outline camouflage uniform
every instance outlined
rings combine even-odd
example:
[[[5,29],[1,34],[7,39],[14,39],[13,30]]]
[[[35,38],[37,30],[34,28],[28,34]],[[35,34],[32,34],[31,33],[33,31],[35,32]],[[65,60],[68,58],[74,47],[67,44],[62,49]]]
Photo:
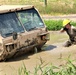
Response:
[[[65,44],[64,46],[67,47],[71,46],[72,44],[76,44],[76,28],[72,26],[71,25],[71,29],[68,29],[64,28],[64,29],[67,33],[69,35],[69,39]]]

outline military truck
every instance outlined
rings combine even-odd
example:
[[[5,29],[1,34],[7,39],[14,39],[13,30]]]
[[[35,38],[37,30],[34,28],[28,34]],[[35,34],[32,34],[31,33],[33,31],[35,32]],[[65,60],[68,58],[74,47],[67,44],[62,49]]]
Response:
[[[49,37],[48,38],[49,34],[46,27],[41,18],[38,12],[34,6],[32,5],[0,5],[0,61],[3,61],[7,59],[15,56],[19,56],[35,49],[40,50],[43,45],[48,41]]]

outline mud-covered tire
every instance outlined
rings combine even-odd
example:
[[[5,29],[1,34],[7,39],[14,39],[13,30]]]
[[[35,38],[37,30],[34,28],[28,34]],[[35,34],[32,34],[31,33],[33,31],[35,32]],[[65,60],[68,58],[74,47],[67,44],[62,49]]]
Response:
[[[6,50],[5,49],[2,53],[1,55],[0,53],[0,61],[6,61],[6,58],[8,54]]]
[[[43,43],[38,46],[37,47],[38,51],[42,51],[42,49],[43,45],[47,42],[45,42]]]
[[[41,47],[37,47],[37,50],[40,51],[42,50]]]

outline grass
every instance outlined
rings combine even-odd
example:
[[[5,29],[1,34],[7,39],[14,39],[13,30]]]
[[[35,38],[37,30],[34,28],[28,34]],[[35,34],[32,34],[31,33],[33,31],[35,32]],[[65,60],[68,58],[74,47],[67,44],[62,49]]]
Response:
[[[30,74],[35,75],[76,75],[76,65],[72,63],[76,60],[71,60],[68,58],[67,60],[66,58],[66,63],[63,65],[55,66],[52,64],[48,66],[47,65],[41,66],[43,65],[42,61],[41,64],[37,65],[34,69],[34,72],[32,74],[29,70],[28,72],[23,62],[23,66],[18,70],[18,75],[32,75]]]
[[[47,0],[47,4],[46,8],[45,5],[44,0],[30,0],[32,1],[28,0],[0,0],[0,4],[15,4],[26,5],[30,4],[28,5],[32,4],[33,5],[38,9],[41,14],[52,14],[50,15],[54,14],[52,15],[57,14],[75,14],[76,12],[75,8],[76,10],[76,0]]]
[[[63,20],[44,20],[45,25],[46,25],[48,30],[52,30],[55,31],[59,30],[63,27],[62,24]],[[76,22],[73,22],[72,20],[71,25],[72,25],[76,27]]]
[[[49,31],[50,30],[60,30],[62,27],[62,20],[46,20],[44,21]]]

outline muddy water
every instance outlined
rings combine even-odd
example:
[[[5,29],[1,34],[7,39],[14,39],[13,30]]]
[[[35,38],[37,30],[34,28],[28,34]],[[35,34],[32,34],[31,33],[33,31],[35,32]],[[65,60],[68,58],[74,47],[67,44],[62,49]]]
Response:
[[[9,75],[17,75],[17,72],[20,67],[22,67],[23,63],[24,63],[28,71],[30,71],[32,75],[33,75],[34,69],[36,66],[37,65],[41,63],[42,62],[44,63],[42,64],[47,64],[48,62],[49,66],[52,62],[52,64],[57,66],[60,65],[64,64],[66,62],[62,59],[68,58],[69,55],[71,55],[71,58],[74,59],[76,58],[76,46],[74,45],[70,47],[67,48],[63,47],[63,43],[66,42],[64,41],[68,39],[68,36],[65,34],[67,33],[61,34],[58,32],[49,32],[51,33],[50,37],[50,41],[48,41],[42,49],[42,51],[37,53],[30,53],[24,56],[16,57],[18,58],[11,59],[5,62],[0,62],[0,75],[6,75],[4,74]]]

